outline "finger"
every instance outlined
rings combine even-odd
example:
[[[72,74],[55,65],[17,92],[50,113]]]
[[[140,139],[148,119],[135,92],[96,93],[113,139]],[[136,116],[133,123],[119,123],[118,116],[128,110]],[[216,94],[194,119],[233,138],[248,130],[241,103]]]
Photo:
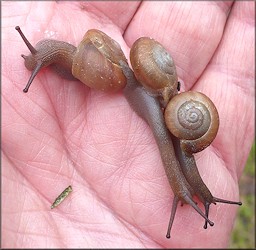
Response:
[[[58,1],[58,5],[62,8],[73,10],[79,10],[86,15],[90,16],[95,20],[99,21],[105,25],[110,25],[114,24],[120,28],[121,30],[125,30],[126,27],[129,23],[135,13],[137,9],[140,5],[140,1],[121,2],[115,1],[114,2],[110,1],[90,1],[92,2],[84,1]]]
[[[156,4],[150,1],[142,3],[129,26],[125,34],[125,38],[129,46],[138,38],[142,36],[147,36],[155,38],[167,48],[173,57],[177,67],[178,75],[185,83],[186,89],[190,89],[201,74],[211,58],[221,39],[230,6],[233,2],[163,2]]]

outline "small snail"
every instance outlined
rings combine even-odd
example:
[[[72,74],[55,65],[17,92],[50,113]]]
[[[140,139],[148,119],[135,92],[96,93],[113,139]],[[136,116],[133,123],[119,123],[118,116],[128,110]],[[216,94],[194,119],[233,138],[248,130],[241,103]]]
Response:
[[[176,158],[174,149],[171,137],[171,134],[168,130],[165,124],[163,113],[159,101],[156,96],[148,95],[144,90],[143,86],[139,84],[134,75],[132,71],[126,63],[120,62],[124,73],[127,79],[127,84],[123,91],[125,96],[133,110],[142,118],[148,123],[153,133],[161,155],[162,160],[169,183],[174,193],[174,198],[173,202],[172,209],[168,231],[166,237],[170,239],[170,233],[177,207],[178,201],[180,200],[184,203],[189,203],[212,227],[214,224],[203,213],[197,205],[192,198],[194,192],[189,183],[188,183],[181,170],[180,164]]]
[[[134,74],[139,82],[148,90],[151,95],[163,98],[163,107],[166,107],[165,112],[165,122],[154,114],[159,107],[148,100],[144,101],[151,108],[138,105],[137,112],[142,118],[148,122],[153,132],[161,154],[166,173],[175,196],[171,216],[167,233],[167,238],[169,238],[171,229],[173,222],[178,200],[183,198],[178,196],[182,189],[172,182],[181,181],[180,175],[184,175],[187,182],[188,182],[187,191],[190,191],[190,195],[196,194],[203,203],[205,207],[205,215],[208,218],[210,204],[218,202],[240,205],[243,203],[220,199],[213,196],[201,178],[197,168],[195,160],[192,154],[201,151],[212,143],[217,133],[219,125],[219,116],[216,108],[210,99],[204,94],[190,91],[177,95],[177,88],[179,91],[179,84],[177,81],[177,76],[175,66],[171,57],[168,53],[158,42],[153,39],[144,37],[137,39],[131,49],[130,56],[130,60],[134,70]],[[179,168],[172,166],[165,162],[166,154],[172,153],[166,153],[165,142],[173,141],[175,153],[180,165],[182,173],[179,172]],[[135,82],[130,75],[127,79],[127,85],[124,90],[124,94],[130,82]],[[131,100],[130,104],[136,111],[136,100]],[[165,123],[172,134],[168,135],[163,124]],[[169,171],[176,172],[177,176],[173,178]],[[154,44],[159,55],[155,55],[154,48]],[[207,228],[208,221],[206,219],[204,228]],[[152,79],[157,82],[156,86],[152,83]],[[129,92],[127,92],[126,97],[128,99]],[[152,117],[148,116],[150,112]]]
[[[197,168],[195,160],[192,154],[196,153],[201,151],[210,145],[216,136],[219,126],[219,118],[217,110],[213,102],[205,95],[199,92],[188,91],[175,96],[168,104],[165,111],[165,118],[166,124],[171,133],[174,135],[172,139],[175,145],[175,149],[176,155],[182,167],[182,171],[192,188],[203,203],[205,207],[206,215],[208,217],[210,204],[216,204],[216,202],[240,205],[242,205],[242,202],[237,202],[225,200],[219,198],[213,197],[211,193],[201,178]],[[207,222],[206,220],[204,227],[206,230],[207,226]],[[180,142],[176,139],[180,139]]]
[[[22,55],[25,61],[26,68],[32,72],[31,76],[24,90],[22,91],[27,92],[34,78],[41,69],[50,65],[54,71],[66,79],[73,80],[78,79],[90,87],[93,88],[108,92],[115,92],[123,88],[127,82],[118,62],[121,60],[126,61],[126,58],[121,49],[120,45],[103,32],[95,29],[88,30],[80,44],[76,47],[66,42],[49,39],[43,40],[37,43],[35,47],[32,46],[22,32],[18,25],[14,28],[18,31],[31,53],[29,56]]]

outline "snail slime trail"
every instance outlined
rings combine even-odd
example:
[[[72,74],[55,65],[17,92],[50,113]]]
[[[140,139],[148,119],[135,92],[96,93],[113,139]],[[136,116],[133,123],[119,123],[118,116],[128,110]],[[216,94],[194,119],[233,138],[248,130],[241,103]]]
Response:
[[[193,154],[202,150],[209,146],[217,134],[219,123],[219,118],[217,110],[211,100],[201,93],[190,91],[183,93],[179,93],[180,87],[174,62],[168,51],[156,40],[146,37],[141,37],[134,42],[130,51],[130,60],[133,70],[131,70],[119,44],[100,30],[91,29],[86,32],[80,44],[76,47],[66,42],[47,39],[40,41],[33,47],[22,32],[19,26],[14,27],[19,33],[30,52],[29,56],[22,55],[26,68],[32,72],[24,91],[26,93],[34,79],[42,68],[49,67],[63,78],[70,80],[79,80],[91,88],[108,92],[115,92],[122,90],[130,106],[141,118],[147,122],[152,131],[161,156],[162,162],[170,185],[174,194],[174,198],[166,238],[170,237],[178,202],[187,203],[193,207],[205,220],[205,229],[208,223],[213,226],[213,222],[208,219],[210,204],[218,202],[241,205],[241,202],[229,201],[214,197],[200,177]],[[69,193],[71,189],[65,189],[52,206],[58,205]],[[193,195],[197,195],[205,207],[205,214],[192,199]],[[195,129],[190,123],[195,124]],[[185,128],[185,132],[179,131]],[[191,126],[192,130],[188,131]]]

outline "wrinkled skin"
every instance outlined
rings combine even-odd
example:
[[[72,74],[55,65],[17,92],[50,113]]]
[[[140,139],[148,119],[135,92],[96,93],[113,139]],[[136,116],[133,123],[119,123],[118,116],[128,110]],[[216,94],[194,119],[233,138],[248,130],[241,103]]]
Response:
[[[201,91],[210,97],[216,105],[220,115],[220,129],[212,145],[195,156],[202,177],[214,196],[231,200],[239,200],[238,183],[254,138],[254,51],[254,2],[248,2],[147,2],[90,2],[2,2],[2,37],[3,41],[2,64],[2,247],[34,248],[97,247],[185,247],[227,247],[238,206],[219,204],[211,206],[210,219],[215,222],[214,226],[203,230],[204,220],[189,206],[178,207],[170,241],[165,238],[173,196],[162,166],[160,155],[149,127],[131,109],[121,92],[116,94],[107,94],[90,89],[80,82],[71,82],[60,78],[47,68],[38,74],[26,95],[22,91],[30,75],[29,71],[25,68],[20,54],[29,54],[28,50],[14,27],[18,24],[33,45],[44,37],[62,40],[77,45],[89,28],[100,29],[118,41],[127,57],[132,43],[141,36],[152,36],[168,49],[175,61],[182,91],[191,89]],[[59,207],[50,210],[51,203],[68,185],[72,185],[73,191]]]

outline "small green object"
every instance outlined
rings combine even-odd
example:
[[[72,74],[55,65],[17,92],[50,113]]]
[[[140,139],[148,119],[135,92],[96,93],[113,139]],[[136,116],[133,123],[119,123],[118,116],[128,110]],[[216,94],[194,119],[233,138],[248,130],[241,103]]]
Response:
[[[51,209],[52,209],[60,204],[69,194],[72,190],[72,187],[70,186],[68,186],[55,200],[51,207]]]

